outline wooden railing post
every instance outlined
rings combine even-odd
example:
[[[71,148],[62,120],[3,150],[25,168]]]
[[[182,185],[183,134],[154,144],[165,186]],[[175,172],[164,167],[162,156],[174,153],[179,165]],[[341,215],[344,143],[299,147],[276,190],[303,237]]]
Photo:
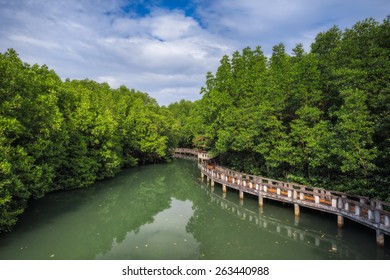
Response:
[[[337,198],[333,197],[332,197],[331,201],[331,205],[333,208],[337,208]]]
[[[360,216],[361,214],[361,208],[359,204],[356,204],[355,207],[355,214],[356,216]]]
[[[343,209],[343,201],[342,197],[339,197],[338,200],[337,208],[342,209]]]
[[[390,217],[387,215],[385,215],[384,220],[384,224],[386,227],[390,227]]]
[[[375,202],[376,207],[375,214],[375,223],[379,223],[381,222],[380,219],[380,211],[378,211],[383,209],[382,204],[378,201]]]

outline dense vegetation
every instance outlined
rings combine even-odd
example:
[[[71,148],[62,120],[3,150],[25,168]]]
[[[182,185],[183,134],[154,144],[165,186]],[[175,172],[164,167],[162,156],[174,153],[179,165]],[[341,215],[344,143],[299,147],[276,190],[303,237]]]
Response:
[[[266,57],[259,46],[254,50],[248,48],[222,58],[217,72],[207,74],[205,87],[201,89],[202,98],[195,102],[183,100],[162,108],[148,95],[122,86],[117,89],[89,80],[62,80],[45,66],[31,65],[22,62],[13,49],[0,55],[0,232],[10,230],[26,207],[29,199],[39,198],[52,191],[87,187],[97,180],[114,176],[121,168],[166,160],[175,146],[191,146],[209,150],[220,163],[245,172],[364,195],[390,201],[390,17],[379,23],[372,19],[359,22],[350,29],[342,31],[335,27],[318,35],[307,54],[299,43],[293,50],[292,55],[287,54],[283,44],[275,45],[271,58]]]
[[[105,83],[101,84],[88,80],[62,82],[55,72],[45,66],[31,65],[22,62],[14,50],[10,50],[0,55],[0,232],[9,230],[15,223],[19,214],[23,212],[30,198],[39,198],[51,191],[86,187],[97,180],[114,176],[122,167],[161,161],[169,157],[170,149],[176,146],[178,129],[172,114],[165,108],[159,107],[155,100],[144,93],[128,89],[123,86],[118,89],[112,89]]]
[[[183,101],[170,105],[169,109],[180,119],[183,126],[180,143],[208,149],[223,164],[245,172],[355,193],[390,201],[390,60],[390,17],[379,23],[371,19],[360,22],[342,32],[337,26],[317,35],[308,54],[299,43],[291,55],[287,54],[283,44],[276,45],[270,58],[265,56],[259,46],[254,50],[247,48],[221,59],[219,67],[215,74],[208,73],[205,87],[201,89],[202,99],[194,103]]]

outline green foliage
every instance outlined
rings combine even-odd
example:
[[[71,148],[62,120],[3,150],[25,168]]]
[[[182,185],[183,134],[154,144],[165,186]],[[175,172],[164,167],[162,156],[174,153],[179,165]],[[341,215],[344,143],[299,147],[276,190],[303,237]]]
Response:
[[[258,46],[254,51],[248,48],[221,59],[219,67],[215,74],[207,73],[205,86],[201,89],[202,99],[196,102],[190,113],[191,130],[186,131],[199,146],[200,142],[214,154],[221,163],[243,171],[325,187],[389,200],[390,154],[390,93],[390,40],[389,16],[382,24],[370,19],[359,22],[350,29],[343,31],[335,27],[318,35],[307,54],[300,43],[288,55],[283,44],[275,46],[271,57],[267,59]]]
[[[15,51],[11,49],[0,55],[0,152],[1,156],[0,161],[0,232],[10,230],[17,220],[17,216],[23,212],[30,198],[39,198],[51,191],[86,187],[96,180],[114,176],[124,166],[133,166],[137,164],[161,161],[169,157],[172,149],[177,145],[178,126],[175,122],[173,116],[167,109],[159,107],[156,101],[144,93],[128,89],[123,86],[118,89],[112,89],[105,83],[101,84],[88,80],[62,82],[56,74],[45,66],[31,65],[22,62]]]

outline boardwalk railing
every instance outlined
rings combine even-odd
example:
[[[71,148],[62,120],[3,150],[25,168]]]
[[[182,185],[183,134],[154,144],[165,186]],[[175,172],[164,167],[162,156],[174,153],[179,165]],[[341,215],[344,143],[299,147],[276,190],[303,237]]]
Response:
[[[384,207],[390,207],[390,204],[362,196],[352,195],[345,193],[307,186],[290,182],[286,182],[269,178],[242,173],[219,165],[208,163],[209,156],[206,152],[188,149],[180,148],[175,150],[175,154],[183,154],[192,155],[198,158],[200,164],[202,179],[205,175],[212,186],[216,182],[222,185],[223,191],[226,192],[226,187],[230,187],[239,191],[240,199],[244,199],[244,193],[250,194],[258,197],[259,206],[263,207],[263,198],[294,204],[295,215],[299,216],[299,207],[301,206],[326,212],[336,214],[339,228],[343,226],[345,217],[369,227],[375,229],[377,234],[377,243],[382,246],[384,245],[384,234],[390,235],[390,212],[384,209]]]
[[[175,151],[175,156],[180,155],[197,157],[200,160],[209,160],[210,158],[210,157],[207,152],[201,150],[197,150],[185,148],[176,148]]]

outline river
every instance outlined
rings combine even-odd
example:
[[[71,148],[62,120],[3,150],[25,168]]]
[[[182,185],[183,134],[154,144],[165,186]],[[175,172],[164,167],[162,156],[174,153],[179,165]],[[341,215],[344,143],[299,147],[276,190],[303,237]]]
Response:
[[[41,199],[32,202],[12,232],[0,235],[0,259],[168,259],[304,259],[390,259],[390,239],[385,236],[385,247],[381,248],[375,244],[375,231],[348,220],[343,229],[337,229],[336,216],[302,208],[300,217],[296,219],[291,205],[265,200],[263,209],[258,207],[256,198],[246,197],[241,203],[237,193],[231,190],[224,194],[218,184],[213,188],[202,182],[196,162],[177,158],[172,163],[151,165],[128,169],[123,171],[113,179],[101,181],[86,189],[52,193]]]

